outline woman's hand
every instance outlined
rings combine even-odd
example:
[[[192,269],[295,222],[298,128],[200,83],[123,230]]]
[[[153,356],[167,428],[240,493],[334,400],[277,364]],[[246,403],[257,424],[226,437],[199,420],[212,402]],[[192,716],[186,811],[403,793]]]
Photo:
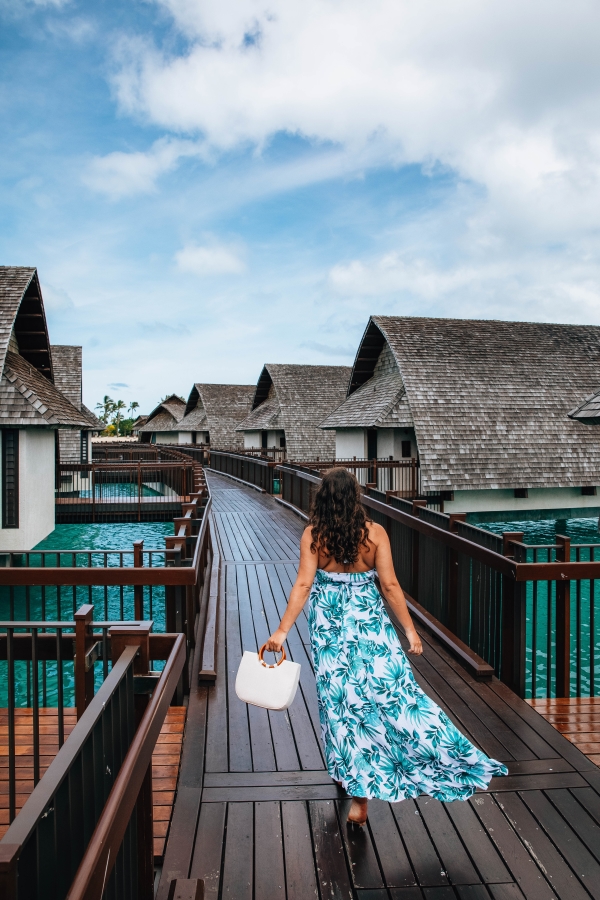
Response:
[[[421,655],[423,651],[422,643],[415,629],[414,628],[408,629],[405,633],[410,645],[408,652],[415,655]]]
[[[280,652],[283,644],[287,637],[287,632],[280,628],[271,635],[266,644],[266,651],[276,652]]]

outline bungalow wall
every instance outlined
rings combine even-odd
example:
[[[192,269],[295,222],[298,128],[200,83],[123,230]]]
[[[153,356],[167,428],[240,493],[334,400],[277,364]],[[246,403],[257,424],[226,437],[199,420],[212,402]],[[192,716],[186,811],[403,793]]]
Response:
[[[285,431],[282,429],[272,429],[265,432],[260,430],[254,431],[247,431],[243,432],[244,438],[244,449],[269,448],[281,448],[285,446]],[[266,433],[266,443],[263,442],[263,437]]]
[[[336,429],[336,459],[361,459],[372,458],[372,453],[369,453],[369,431],[376,431],[376,454],[378,459],[385,459],[391,457],[395,459],[401,459],[405,457],[405,451],[408,450],[407,443],[411,443],[409,456],[418,457],[418,452],[414,428],[382,428],[376,429],[356,428]]]
[[[26,428],[19,430],[19,475],[18,479],[19,507],[18,528],[0,528],[0,551],[30,550],[55,529],[55,432],[49,429]],[[4,486],[0,477],[0,505],[3,500],[2,493]],[[2,451],[0,441],[0,465]]]

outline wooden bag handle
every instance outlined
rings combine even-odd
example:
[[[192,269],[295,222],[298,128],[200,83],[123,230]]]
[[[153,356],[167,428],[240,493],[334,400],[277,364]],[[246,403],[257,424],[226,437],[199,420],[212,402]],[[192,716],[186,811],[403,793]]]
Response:
[[[259,660],[261,664],[265,667],[270,668],[275,668],[281,664],[286,658],[285,648],[281,647],[281,659],[276,663],[272,665],[267,664],[263,659],[263,655],[267,644],[265,643],[260,649],[258,655]]]

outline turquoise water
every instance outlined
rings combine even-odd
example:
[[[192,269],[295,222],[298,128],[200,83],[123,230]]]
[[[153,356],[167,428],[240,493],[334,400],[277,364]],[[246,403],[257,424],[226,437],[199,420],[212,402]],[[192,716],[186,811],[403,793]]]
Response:
[[[571,694],[585,696],[600,695],[600,585],[588,579],[571,583],[570,623],[571,627]],[[556,591],[554,582],[527,582],[526,587],[526,696],[546,697],[550,677],[550,695],[554,697],[555,661],[556,648],[555,641],[555,609]],[[555,543],[557,533],[571,538],[571,561],[600,560],[600,534],[598,530],[598,518],[552,519],[534,521],[504,520],[477,526],[497,534],[507,531],[524,532],[524,544],[544,545],[543,549],[527,551],[527,560],[531,562],[544,562],[555,558],[554,551],[546,548]],[[573,544],[598,546],[575,548]]]
[[[14,587],[0,586],[0,621],[72,621],[73,614],[82,604],[93,603],[95,621],[125,620],[134,618],[134,599],[132,586]],[[155,549],[164,551],[164,537],[173,534],[173,522],[110,523],[58,525],[30,554],[30,566],[41,566],[43,558],[35,550],[84,550],[93,552],[76,556],[74,561],[70,554],[53,554],[46,556],[46,566],[90,566],[103,566],[105,558],[99,551],[132,550],[133,540],[144,540],[144,550]],[[163,587],[144,587],[144,618],[153,620],[153,631],[165,631],[165,600]],[[38,678],[41,704],[45,706],[57,705],[57,674],[56,663],[49,661],[39,664]],[[17,661],[15,665],[16,701],[19,706],[31,706],[32,674],[31,665]],[[73,662],[64,662],[63,667],[63,680],[66,705],[73,705]],[[133,566],[133,554],[110,553],[105,557],[108,567]],[[0,662],[0,708],[7,705],[6,662]],[[95,665],[96,687],[103,681],[103,666],[100,661]],[[164,566],[164,553],[153,555],[153,566]],[[155,668],[160,668],[162,664],[156,663]]]

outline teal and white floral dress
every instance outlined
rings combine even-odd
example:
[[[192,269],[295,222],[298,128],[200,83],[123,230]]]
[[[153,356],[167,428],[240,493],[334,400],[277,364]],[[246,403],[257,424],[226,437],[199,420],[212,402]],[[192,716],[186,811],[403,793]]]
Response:
[[[318,569],[309,600],[309,624],[323,738],[329,774],[353,796],[375,798],[393,802],[426,794],[442,801],[466,800],[479,788],[486,788],[492,776],[507,774],[506,766],[487,757],[459,732],[446,715],[419,687],[374,582],[375,570],[364,573],[332,573]]]

